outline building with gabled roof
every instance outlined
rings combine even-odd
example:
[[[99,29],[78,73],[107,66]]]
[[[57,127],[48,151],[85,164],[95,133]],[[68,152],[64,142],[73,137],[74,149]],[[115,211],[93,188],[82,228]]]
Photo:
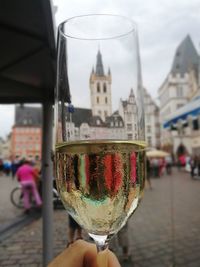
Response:
[[[164,82],[161,86],[158,91],[160,102],[160,116],[164,126],[168,120],[173,117],[173,114],[177,114],[177,111],[180,110],[196,97],[200,95],[200,58],[196,49],[189,35],[188,34],[178,46],[175,53],[171,69]],[[192,127],[186,127],[186,128],[179,130],[176,132],[172,132],[166,129],[162,129],[162,138],[161,140],[162,146],[167,147],[176,154],[179,153],[179,147],[183,147],[183,142],[185,146],[185,153],[193,153],[193,146],[192,142],[194,133]],[[178,125],[181,126],[181,118]]]
[[[11,154],[14,159],[15,157],[22,158],[28,158],[33,160],[37,159],[41,159],[41,154],[42,132],[42,107],[36,107],[20,105],[15,105],[15,122],[12,128],[11,149]]]

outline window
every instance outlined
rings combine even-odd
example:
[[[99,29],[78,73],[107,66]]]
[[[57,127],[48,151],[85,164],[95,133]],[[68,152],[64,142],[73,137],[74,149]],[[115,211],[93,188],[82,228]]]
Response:
[[[178,109],[182,107],[184,105],[182,104],[177,104],[176,108],[177,106],[177,110]]]
[[[127,124],[127,129],[128,131],[132,131],[132,124]]]
[[[148,136],[147,139],[148,145],[151,146],[152,144],[152,140],[151,136]]]
[[[100,122],[101,123],[99,119],[98,118],[96,122],[98,126],[99,124],[100,126]]]
[[[151,126],[149,125],[147,125],[147,133],[151,133]]]
[[[103,88],[104,93],[108,92],[107,91],[107,88],[106,83],[104,83]]]
[[[107,105],[108,101],[107,97],[105,97],[105,98],[105,102]]]
[[[177,96],[178,97],[183,97],[183,90],[182,86],[178,86],[176,90]]]
[[[131,117],[131,113],[127,113],[127,121],[131,121],[132,115]]]
[[[108,114],[107,115],[107,111],[104,111],[104,114],[105,118],[106,118]]]
[[[151,121],[151,115],[150,114],[146,114],[146,121],[149,122]]]
[[[99,110],[98,113],[101,117],[101,110]]]
[[[99,97],[97,97],[97,103],[99,103]]]
[[[97,92],[100,93],[100,83],[98,81],[97,86]]]
[[[128,134],[127,137],[128,140],[131,140],[132,138],[132,134]]]

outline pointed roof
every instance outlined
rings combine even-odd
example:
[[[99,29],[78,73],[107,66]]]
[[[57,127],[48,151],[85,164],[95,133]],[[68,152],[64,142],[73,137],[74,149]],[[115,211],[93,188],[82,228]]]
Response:
[[[15,108],[15,126],[41,126],[42,124],[42,108],[40,107],[36,107],[20,105],[16,105]]]
[[[104,76],[104,70],[102,60],[102,56],[100,52],[100,51],[99,49],[97,55],[96,70],[96,75],[99,76]]]
[[[199,63],[199,57],[195,47],[189,35],[188,34],[182,42],[181,42],[176,51],[173,62],[172,66],[171,73],[179,73],[182,75],[187,72],[191,66],[197,66]]]
[[[134,93],[133,88],[131,88],[130,93],[130,97],[134,97]]]

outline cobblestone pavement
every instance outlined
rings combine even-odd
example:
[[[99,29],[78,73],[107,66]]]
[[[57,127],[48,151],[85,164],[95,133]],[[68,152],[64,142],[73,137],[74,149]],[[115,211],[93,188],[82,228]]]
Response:
[[[200,267],[200,255],[199,251],[200,245],[200,181],[191,180],[189,174],[174,170],[173,175],[169,176],[164,175],[161,179],[152,179],[153,190],[146,189],[143,201],[138,209],[129,221],[130,250],[132,262],[126,263],[122,263],[122,267]],[[19,267],[38,267],[42,266],[42,220],[38,219],[1,243],[0,254],[0,266]],[[54,251],[55,255],[62,251],[66,244],[66,235],[67,225],[66,214],[64,210],[56,210],[54,213]],[[119,247],[116,251],[119,258],[121,253]]]
[[[17,209],[13,205],[10,200],[10,191],[18,185],[18,182],[10,176],[0,176],[0,219],[0,227],[2,227],[5,223],[5,225],[17,217],[21,216],[22,212],[21,210]]]

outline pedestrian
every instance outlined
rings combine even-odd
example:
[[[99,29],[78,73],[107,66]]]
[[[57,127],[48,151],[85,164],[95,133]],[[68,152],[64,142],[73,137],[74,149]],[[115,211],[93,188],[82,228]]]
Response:
[[[200,154],[197,159],[197,173],[199,174],[197,174],[200,179]]]
[[[170,155],[165,158],[166,166],[166,172],[169,176],[171,174],[172,170],[172,158]]]
[[[16,175],[22,187],[23,199],[25,211],[25,213],[29,213],[31,207],[30,198],[30,194],[33,196],[37,207],[41,207],[42,203],[42,201],[37,189],[37,187],[35,181],[35,172],[33,166],[31,166],[30,162],[26,160],[25,160],[21,166],[18,169],[16,173]]]
[[[109,247],[110,247],[112,251],[115,251],[118,246],[121,248],[122,252],[122,257],[121,257],[123,261],[127,261],[130,260],[129,247],[129,234],[130,236],[129,230],[128,221],[125,226],[111,239],[109,243]]]
[[[147,171],[146,180],[150,189],[152,189],[151,180],[151,163],[148,157],[147,156],[146,163],[146,169]]]
[[[4,172],[6,175],[7,176],[11,175],[10,174],[11,168],[11,161],[8,159],[7,158],[4,162],[3,169],[4,167]]]
[[[192,179],[194,177],[197,172],[196,172],[198,164],[198,158],[195,154],[195,156],[192,156],[190,162],[191,177]]]
[[[17,156],[12,160],[11,165],[12,180],[13,179],[14,179],[16,173],[18,168],[20,165],[19,157]]]
[[[0,176],[3,175],[4,166],[3,159],[0,158]]]
[[[49,267],[97,267],[95,266],[102,267],[120,267],[120,265],[114,253],[113,253],[109,250],[105,250],[98,253],[97,252],[95,245],[88,242],[81,240],[79,240],[75,242],[75,243],[71,245],[55,258],[48,266]]]
[[[158,158],[154,158],[153,157],[152,162],[153,176],[155,177],[159,177],[159,159]]]
[[[67,246],[71,245],[73,243],[77,240],[79,239],[83,239],[82,236],[82,229],[78,223],[69,215],[68,218],[68,223],[69,221],[68,226],[69,226],[68,231],[68,241]]]

